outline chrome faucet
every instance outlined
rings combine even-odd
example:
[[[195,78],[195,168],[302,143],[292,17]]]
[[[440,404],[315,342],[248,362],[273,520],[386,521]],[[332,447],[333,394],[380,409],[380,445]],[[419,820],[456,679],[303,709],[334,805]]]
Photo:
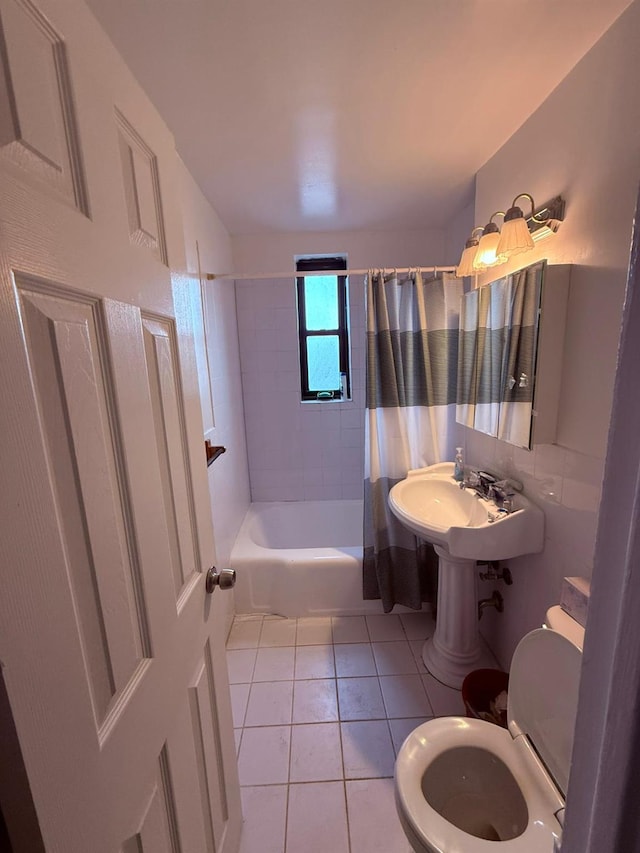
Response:
[[[479,496],[486,499],[492,499],[491,491],[498,481],[493,475],[485,471],[476,470],[470,469],[463,480],[460,484],[460,488],[468,488],[472,490]]]
[[[468,488],[474,491],[478,496],[488,500],[493,500],[501,511],[509,513],[513,510],[513,504],[514,492],[522,490],[522,482],[510,479],[500,479],[496,476],[486,471],[470,469],[464,479],[460,484],[460,488]]]

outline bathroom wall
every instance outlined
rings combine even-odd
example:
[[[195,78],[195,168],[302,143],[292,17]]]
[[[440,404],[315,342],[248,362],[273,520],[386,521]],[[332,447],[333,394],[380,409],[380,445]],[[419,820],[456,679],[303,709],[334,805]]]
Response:
[[[444,263],[448,264],[457,265],[466,242],[470,235],[475,223],[475,201],[472,201],[458,212],[448,224],[445,232],[444,251]],[[466,281],[470,282],[470,278]]]
[[[640,97],[637,83],[640,66],[640,4],[635,2],[630,7],[518,131],[477,174],[475,222],[482,225],[494,210],[504,209],[518,192],[529,191],[540,205],[560,193],[567,200],[566,219],[557,234],[520,259],[481,279],[485,282],[545,256],[552,263],[573,263],[562,371],[562,396],[556,445],[538,446],[530,453],[461,427],[467,461],[521,478],[529,495],[544,509],[546,520],[544,553],[509,561],[515,581],[512,587],[500,586],[505,598],[505,614],[487,613],[480,627],[505,667],[520,637],[542,622],[546,608],[559,599],[562,576],[591,574],[620,325],[628,263],[632,221],[640,171]],[[493,584],[480,582],[480,596],[490,595]]]
[[[300,403],[295,280],[291,277],[272,280],[237,281],[238,322],[252,501],[357,498],[362,496],[364,444],[365,325],[363,276],[349,277],[351,328],[352,401],[336,403]],[[232,238],[234,258],[238,272],[286,272],[294,269],[294,255],[347,254],[349,268],[418,266],[443,263],[443,231],[434,231],[311,233],[259,235]]]
[[[204,323],[200,295],[200,286],[197,277],[199,260],[202,272],[228,270],[232,268],[231,240],[215,211],[206,200],[186,168],[180,164],[180,185],[187,265],[187,270],[195,274],[190,283],[196,331],[196,344],[205,436],[212,444],[225,446],[227,450],[208,467],[208,475],[218,568],[228,566],[231,548],[250,501],[241,382],[234,281],[207,282],[204,286]],[[225,597],[231,614],[233,600],[231,595]]]

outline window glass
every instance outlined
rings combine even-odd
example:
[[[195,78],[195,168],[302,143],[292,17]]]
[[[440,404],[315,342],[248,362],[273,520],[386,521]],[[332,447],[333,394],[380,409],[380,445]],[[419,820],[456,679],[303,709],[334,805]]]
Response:
[[[301,400],[317,402],[350,399],[351,393],[349,365],[349,346],[347,277],[338,272],[347,269],[346,257],[299,258],[296,263],[297,278],[298,326],[299,333]]]
[[[311,337],[307,338],[307,358],[309,369],[309,390],[317,392],[327,390],[336,391],[340,389],[340,365],[339,338],[336,334],[331,336]]]
[[[337,276],[317,276],[315,277],[305,277],[305,317],[307,330],[332,330],[337,328],[339,324]]]

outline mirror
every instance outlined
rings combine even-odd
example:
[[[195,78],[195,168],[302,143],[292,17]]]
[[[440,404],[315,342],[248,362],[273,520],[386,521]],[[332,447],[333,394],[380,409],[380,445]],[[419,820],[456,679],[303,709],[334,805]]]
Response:
[[[520,447],[530,449],[532,442],[532,424],[542,286],[547,261],[541,261],[465,294],[462,299],[459,334],[456,420],[462,424]]]

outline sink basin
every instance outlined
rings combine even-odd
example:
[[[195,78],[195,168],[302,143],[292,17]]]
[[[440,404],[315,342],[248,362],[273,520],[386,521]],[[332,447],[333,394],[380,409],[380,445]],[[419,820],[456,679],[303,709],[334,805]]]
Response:
[[[409,472],[407,477],[392,488],[389,494],[389,506],[400,522],[420,537],[434,544],[439,560],[438,601],[435,634],[425,642],[422,657],[428,671],[441,682],[459,690],[466,675],[475,669],[496,665],[486,658],[478,630],[477,561],[498,561],[541,551],[543,547],[544,516],[541,510],[520,494],[515,495],[513,512],[502,513],[494,502],[480,498],[472,489],[462,488],[453,478],[454,463],[441,463]]]
[[[453,463],[447,462],[409,471],[408,476],[389,491],[389,506],[398,519],[420,537],[447,550],[453,557],[477,560],[502,560],[543,550],[544,517],[541,510],[520,494],[514,496],[514,510],[508,514],[501,512],[494,502],[481,498],[468,488],[461,489],[453,477]]]

